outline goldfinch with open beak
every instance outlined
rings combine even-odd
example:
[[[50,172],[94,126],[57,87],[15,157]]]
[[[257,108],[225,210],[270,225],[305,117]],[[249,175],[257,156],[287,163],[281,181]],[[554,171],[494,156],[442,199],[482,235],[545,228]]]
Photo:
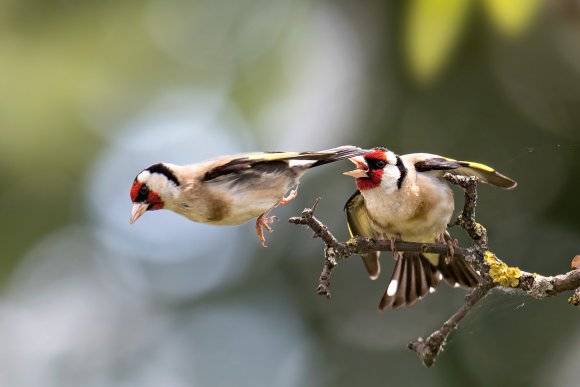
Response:
[[[163,163],[152,165],[138,174],[131,187],[130,196],[133,203],[130,224],[134,222],[147,211],[169,209],[196,222],[218,225],[238,225],[257,217],[256,230],[260,243],[265,246],[264,229],[271,231],[269,224],[276,219],[267,215],[277,205],[286,204],[296,196],[299,178],[311,168],[343,159],[354,157],[369,152],[353,146],[343,146],[317,152],[260,152],[221,157],[185,166]],[[292,189],[290,195],[284,195]]]
[[[414,242],[451,243],[447,228],[454,210],[453,192],[442,176],[447,172],[458,175],[476,176],[483,182],[507,189],[516,187],[516,182],[485,165],[473,162],[459,161],[427,153],[414,153],[400,156],[384,148],[374,148],[370,153],[350,159],[358,168],[344,174],[355,178],[357,189],[345,205],[350,236],[363,236],[378,239],[400,240]],[[396,308],[412,305],[427,294],[435,291],[443,278],[454,287],[473,288],[479,283],[479,276],[463,259],[432,254],[404,252],[393,252],[396,261],[393,274],[379,306],[380,311],[388,307]],[[380,275],[379,251],[362,256],[363,261],[371,279],[375,279]]]

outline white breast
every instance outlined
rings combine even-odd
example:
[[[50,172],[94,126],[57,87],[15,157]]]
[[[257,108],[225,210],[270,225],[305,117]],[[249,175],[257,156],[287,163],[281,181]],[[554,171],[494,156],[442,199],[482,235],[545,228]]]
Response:
[[[405,183],[402,189],[397,189],[396,184],[390,191],[386,191],[380,187],[362,192],[370,219],[378,233],[390,238],[397,237],[407,241],[432,242],[436,240],[444,233],[451,218],[454,206],[452,192],[448,185],[434,176],[427,174],[418,174],[416,180],[417,184]]]

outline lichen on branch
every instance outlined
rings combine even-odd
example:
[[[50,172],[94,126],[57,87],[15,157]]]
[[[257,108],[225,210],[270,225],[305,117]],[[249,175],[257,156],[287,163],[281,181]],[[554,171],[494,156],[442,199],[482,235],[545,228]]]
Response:
[[[519,280],[522,274],[521,270],[517,267],[510,267],[506,264],[498,259],[491,251],[485,251],[484,256],[485,262],[489,265],[489,269],[488,273],[491,278],[493,282],[503,287],[509,287],[514,288],[519,285]]]

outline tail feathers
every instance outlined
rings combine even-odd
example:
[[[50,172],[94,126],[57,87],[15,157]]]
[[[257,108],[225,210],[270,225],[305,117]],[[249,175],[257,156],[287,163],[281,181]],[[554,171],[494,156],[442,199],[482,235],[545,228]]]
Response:
[[[414,304],[428,294],[435,291],[443,278],[452,286],[466,288],[476,287],[480,281],[479,275],[461,258],[454,257],[447,263],[441,255],[437,266],[432,265],[422,253],[402,253],[396,261],[392,277],[379,305],[379,309],[383,310],[389,307],[396,309]]]
[[[389,307],[396,309],[406,306],[410,306],[423,297],[436,289],[440,281],[437,269],[420,253],[402,253],[396,261],[395,267],[389,284],[380,302],[379,309],[383,310]]]
[[[442,278],[443,278],[440,272],[436,270],[432,270],[428,271],[425,271],[425,275],[427,276],[427,282],[429,286],[429,293],[433,293],[438,287],[440,283]]]
[[[345,159],[366,154],[370,152],[369,150],[359,148],[359,147],[347,145],[316,152],[318,154],[323,154],[326,156],[324,158],[316,161],[310,167],[315,167],[326,164],[336,161]]]
[[[480,277],[469,264],[466,263],[464,259],[452,256],[447,264],[442,257],[439,260],[438,269],[441,273],[443,277],[451,286],[464,288],[468,289],[476,287],[480,281]]]
[[[362,260],[365,267],[371,280],[374,280],[378,278],[380,274],[380,262],[379,260],[380,252],[376,251],[378,252],[373,252],[365,255],[361,255]]]

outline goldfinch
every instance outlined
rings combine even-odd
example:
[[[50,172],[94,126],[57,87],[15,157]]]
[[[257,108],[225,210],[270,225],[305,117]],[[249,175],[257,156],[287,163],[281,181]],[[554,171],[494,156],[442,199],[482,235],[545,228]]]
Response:
[[[218,225],[238,225],[257,217],[256,230],[260,244],[265,247],[264,229],[271,231],[270,225],[276,217],[268,217],[269,212],[278,205],[285,204],[292,200],[297,194],[297,188],[300,177],[311,168],[369,152],[353,146],[344,146],[317,152],[259,152],[220,157],[210,160],[183,166],[165,163],[159,163],[146,168],[137,175],[130,190],[130,197],[133,203],[130,220],[131,225],[147,211],[168,209],[197,222]],[[289,195],[284,197],[289,190]]]
[[[377,239],[402,240],[412,242],[443,242],[450,239],[447,229],[454,209],[453,192],[442,176],[447,172],[458,175],[475,176],[484,182],[509,190],[516,186],[516,182],[485,165],[473,162],[459,161],[428,153],[414,153],[400,156],[384,148],[374,148],[369,154],[349,158],[358,168],[344,174],[355,178],[357,190],[346,203],[345,208],[350,236],[365,236]],[[396,262],[393,274],[379,306],[380,311],[390,306],[395,309],[412,305],[419,299],[434,291],[443,278],[454,287],[473,288],[479,283],[479,275],[463,260],[456,257],[444,257],[437,254],[394,252]],[[371,279],[375,279],[380,275],[379,253],[375,252],[361,257]]]

